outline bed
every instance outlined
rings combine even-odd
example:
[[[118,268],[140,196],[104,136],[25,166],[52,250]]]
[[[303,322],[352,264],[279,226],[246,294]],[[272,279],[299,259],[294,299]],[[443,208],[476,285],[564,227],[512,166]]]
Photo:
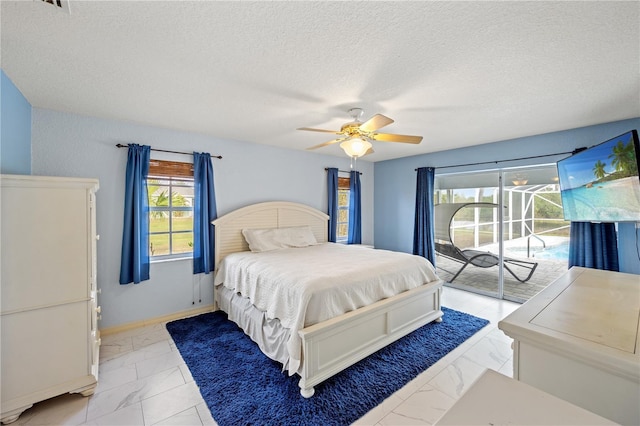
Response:
[[[299,386],[302,397],[309,398],[314,394],[314,386],[396,340],[432,321],[441,321],[442,314],[440,302],[442,283],[431,264],[422,257],[359,246],[347,246],[327,242],[328,215],[303,204],[277,201],[254,204],[231,212],[213,221],[215,229],[215,306],[224,312],[245,331],[267,356],[283,364],[283,370],[300,376]],[[249,249],[248,238],[262,232],[287,232],[292,228],[310,234],[291,246],[256,253]],[[362,278],[357,279],[347,287],[347,276],[362,276],[385,285],[382,290]],[[351,264],[340,266],[337,270],[346,272],[335,275],[337,269],[326,267],[341,258],[347,259]],[[291,306],[279,306],[290,299],[292,293],[300,294],[304,302],[291,302]],[[355,295],[355,300],[345,301],[330,290]],[[298,289],[306,279],[315,290],[310,293]],[[278,267],[285,263],[295,266],[286,276]],[[313,260],[315,269],[299,268],[309,257]],[[250,289],[247,276],[257,282],[262,291]],[[272,281],[283,281],[284,290],[272,286]],[[277,306],[265,305],[264,298],[275,300]],[[334,289],[328,290],[328,282],[340,281]],[[392,277],[385,272],[398,269],[398,275]],[[369,265],[380,263],[379,273]],[[332,271],[326,278],[323,270]],[[255,250],[257,241],[250,239]],[[358,272],[356,266],[365,268]],[[319,298],[326,293],[329,298]],[[273,275],[275,280],[266,280]]]

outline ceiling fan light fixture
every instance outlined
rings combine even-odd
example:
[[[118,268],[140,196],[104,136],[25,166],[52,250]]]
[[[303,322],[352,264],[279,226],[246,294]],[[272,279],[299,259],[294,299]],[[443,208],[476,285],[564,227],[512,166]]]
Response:
[[[341,143],[340,146],[345,152],[348,156],[357,158],[365,155],[372,146],[370,142],[365,139],[361,137],[353,137]]]
[[[349,112],[354,121],[343,124],[339,131],[304,127],[297,129],[317,132],[334,133],[340,137],[329,141],[306,149],[310,150],[320,148],[330,145],[340,143],[341,148],[352,158],[357,158],[373,152],[371,141],[376,141],[418,144],[423,140],[422,136],[416,136],[382,133],[378,133],[379,129],[393,123],[395,120],[378,113],[363,123],[359,119],[363,113],[362,108],[351,108]]]

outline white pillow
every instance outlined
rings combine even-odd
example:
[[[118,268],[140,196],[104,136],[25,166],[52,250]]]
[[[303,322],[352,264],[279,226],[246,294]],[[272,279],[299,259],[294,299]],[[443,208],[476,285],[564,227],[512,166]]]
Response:
[[[271,229],[243,229],[242,233],[252,252],[263,252],[282,248],[299,247],[305,247],[318,244],[313,232],[309,226],[302,226],[300,227],[270,228]]]
[[[242,233],[249,246],[250,250],[253,252],[263,252],[283,248],[282,244],[273,239],[273,229],[243,229]]]

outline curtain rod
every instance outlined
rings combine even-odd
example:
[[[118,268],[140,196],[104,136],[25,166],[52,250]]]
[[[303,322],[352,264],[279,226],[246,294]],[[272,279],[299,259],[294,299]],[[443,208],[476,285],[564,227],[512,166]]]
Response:
[[[193,155],[193,153],[184,152],[158,149],[150,148],[151,151],[163,152],[168,153],[180,154],[187,155]],[[118,148],[128,148],[129,144],[121,144],[119,143],[115,145]],[[211,155],[212,158],[215,158],[222,159],[222,156],[217,156]]]
[[[345,173],[350,173],[349,171],[339,170],[338,171],[338,172]],[[330,169],[326,167],[325,166],[325,171],[327,171]],[[362,175],[363,173],[358,171],[358,174]]]
[[[580,147],[582,148],[577,148],[573,151],[563,152],[552,154],[547,154],[535,156],[524,157],[512,159],[501,160],[480,162],[463,164],[432,167],[438,169],[456,167],[470,166],[474,165],[491,164],[496,164],[504,162],[515,161],[530,159],[540,158],[560,155],[569,154],[576,154],[586,149],[586,147]],[[417,168],[413,170],[417,172]]]

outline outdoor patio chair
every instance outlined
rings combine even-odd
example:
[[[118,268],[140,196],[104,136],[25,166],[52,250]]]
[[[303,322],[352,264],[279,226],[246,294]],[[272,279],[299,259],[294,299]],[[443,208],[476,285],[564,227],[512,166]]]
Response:
[[[461,249],[454,244],[451,234],[451,223],[456,213],[463,208],[479,208],[484,207],[497,208],[499,205],[492,203],[448,203],[444,204],[439,204],[434,206],[435,219],[435,241],[436,251],[441,255],[447,258],[462,264],[462,266],[448,282],[453,282],[468,265],[484,268],[488,268],[499,265],[499,256],[488,251],[484,251],[473,249]],[[524,283],[530,279],[539,263],[510,258],[505,256],[503,259],[504,268],[519,282]],[[513,265],[522,268],[529,273],[524,279],[517,275],[512,269]]]

